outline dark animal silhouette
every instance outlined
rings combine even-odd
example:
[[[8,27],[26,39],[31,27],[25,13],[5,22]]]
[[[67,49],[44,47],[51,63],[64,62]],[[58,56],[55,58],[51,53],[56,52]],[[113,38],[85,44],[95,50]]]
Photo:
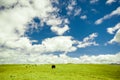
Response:
[[[51,68],[54,69],[57,67],[54,65],[52,65]]]

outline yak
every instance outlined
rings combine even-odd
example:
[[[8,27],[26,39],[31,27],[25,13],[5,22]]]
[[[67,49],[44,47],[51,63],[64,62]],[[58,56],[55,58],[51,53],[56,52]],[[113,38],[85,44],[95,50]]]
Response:
[[[57,67],[54,65],[52,65],[51,68],[54,69]]]

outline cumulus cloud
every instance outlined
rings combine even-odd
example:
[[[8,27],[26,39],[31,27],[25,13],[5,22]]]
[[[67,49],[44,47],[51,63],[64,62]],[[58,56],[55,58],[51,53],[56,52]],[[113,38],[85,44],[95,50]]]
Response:
[[[52,27],[51,28],[52,31],[57,33],[59,35],[63,35],[63,33],[64,33],[69,30],[69,29],[68,25],[66,25],[62,28],[54,26]]]
[[[76,8],[77,3],[76,0],[70,0],[68,5],[66,9],[67,11],[67,15],[71,15],[69,16],[73,15],[71,16],[76,16],[80,15],[80,13],[82,9],[77,7]]]
[[[87,19],[87,16],[85,15],[81,16],[80,18],[84,20],[85,19]]]
[[[93,33],[87,37],[85,37],[81,43],[79,40],[78,44],[79,43],[78,47],[80,48],[84,48],[88,46],[95,45],[93,46],[98,46],[100,44],[98,44],[94,41],[95,37],[99,36],[96,34],[98,33]]]
[[[2,34],[0,35],[5,37],[3,38],[2,36],[2,40],[3,39],[7,37],[9,40],[9,36],[11,38],[17,38],[19,34],[19,36],[25,35],[24,34],[25,30],[26,32],[27,27],[25,26],[30,20],[31,22],[31,20],[35,15],[36,17],[36,12],[32,7],[31,9],[30,5],[28,1],[27,4],[24,6],[28,6],[27,7],[21,6],[19,5],[23,5],[25,4],[21,4],[23,3],[21,2],[18,3],[20,4],[15,7],[11,9],[7,9],[0,11],[0,18],[1,16],[0,21],[0,25],[1,29],[0,29]],[[42,11],[44,12],[40,14],[47,13],[47,11]],[[44,15],[41,17],[46,16],[48,15]],[[3,0],[6,4],[7,2]],[[13,35],[13,37],[10,36]],[[11,5],[13,5],[12,3]],[[44,4],[43,6],[45,6]]]
[[[50,52],[54,51],[49,48],[45,43],[48,43],[44,41],[43,40],[44,45],[46,46],[43,46],[43,44],[33,45],[32,46],[32,42],[27,36],[26,38],[25,33],[29,28],[27,25],[30,23],[32,23],[33,25],[33,27],[38,27],[34,25],[33,19],[34,18],[36,17],[41,20],[41,25],[43,22],[43,24],[45,23],[51,27],[55,26],[57,27],[61,26],[60,30],[56,30],[55,33],[59,33],[61,35],[69,29],[68,25],[67,24],[69,23],[68,19],[65,19],[57,15],[57,13],[59,9],[55,7],[53,7],[52,3],[55,2],[57,2],[57,0],[42,0],[44,1],[38,0],[12,0],[8,1],[4,0],[1,0],[0,3],[0,7],[2,7],[0,10],[0,52],[1,50],[0,57],[0,62],[4,60],[11,63],[15,61],[18,61],[18,63],[22,61],[24,62],[24,56],[26,58],[25,56],[29,56],[33,54],[35,55],[37,54],[41,54],[45,52],[47,53],[48,51]],[[58,43],[58,46],[53,45],[52,47],[56,47],[60,46]],[[57,47],[57,50],[60,51],[60,47],[59,50]],[[49,42],[50,42],[49,38],[48,41]],[[68,40],[67,40],[68,42],[70,41]],[[65,51],[65,50],[66,49],[62,50]],[[47,48],[45,47],[47,46]],[[71,50],[73,50],[72,48]],[[57,32],[58,31],[60,32]],[[17,59],[19,60],[16,60]]]
[[[25,63],[29,64],[27,63],[33,64],[31,63],[36,64],[54,64],[52,63],[56,64],[60,64],[63,63],[61,64],[65,63],[63,64],[70,63],[75,63],[73,64],[82,63],[89,63],[104,64],[111,64],[113,63],[120,64],[120,60],[119,56],[120,58],[120,53],[113,54],[99,55],[90,55],[92,56],[88,55],[85,55],[78,57],[75,58],[67,56],[66,54],[60,54],[59,56],[52,54],[45,55],[41,55],[35,54],[37,55],[33,54],[35,55],[23,55],[25,56],[21,55],[23,56],[19,55],[19,57],[16,53],[16,55],[13,55],[13,52],[11,51],[7,51],[9,52],[2,55],[0,53],[0,64],[11,63],[24,64],[22,63],[26,64]],[[11,55],[8,54],[12,53],[11,54]],[[12,54],[13,56],[11,56]]]
[[[9,1],[3,0],[0,1],[0,6],[5,6],[3,7],[9,8],[9,7],[13,5],[11,4],[15,4],[19,1],[17,0],[11,0]]]
[[[102,23],[103,21],[112,17],[113,16],[118,15],[119,17],[120,13],[120,7],[117,8],[117,9],[113,11],[109,14],[105,15],[105,16],[95,21],[95,25],[96,23],[97,25]]]
[[[37,17],[41,20],[41,24],[44,23],[45,23],[50,26],[52,27],[53,26],[59,27],[59,26],[63,27],[69,23],[65,22],[65,19],[58,16],[57,14],[58,8],[52,6],[52,1],[50,0],[46,0],[42,1],[38,0],[31,0],[31,3],[29,0],[23,1],[24,0],[20,0],[16,2],[14,1],[16,0],[8,1],[2,0],[1,3],[3,7],[4,5],[5,9],[2,9],[0,13],[0,18],[1,16],[0,23],[1,28],[2,26],[1,31],[5,31],[4,34],[7,34],[9,31],[10,36],[12,33],[13,37],[15,34],[13,33],[17,32],[17,36],[20,35],[20,36],[25,34],[23,33],[29,28],[25,26],[29,23],[32,23],[32,19],[35,17]],[[9,26],[10,29],[6,30],[6,26],[7,27]],[[9,7],[9,6],[13,6],[14,7],[6,8],[6,6]],[[14,4],[16,3],[17,3],[15,7]],[[39,4],[42,4],[40,7]],[[34,27],[36,27],[35,25]],[[3,26],[5,27],[2,27]]]
[[[109,41],[108,43],[111,44],[115,42],[120,43],[120,23],[117,24],[113,27],[107,28],[107,32],[110,34],[115,34],[114,38]],[[115,33],[113,32],[118,31]]]
[[[111,3],[116,2],[116,0],[107,0],[106,3],[107,4],[113,4]]]
[[[111,34],[114,34],[115,31],[119,29],[120,29],[120,23],[117,24],[113,27],[107,28],[107,32]]]
[[[97,10],[93,8],[94,9],[91,9],[92,12],[97,13],[99,12]]]
[[[57,16],[57,12],[58,10],[57,8],[52,6],[52,2],[57,0],[46,0],[42,1],[38,0],[23,0],[25,1],[21,0],[13,0],[9,1],[1,0],[0,2],[1,6],[3,6],[6,8],[2,9],[1,8],[0,15],[0,44],[5,44],[3,43],[9,44],[13,44],[13,46],[16,46],[18,45],[20,40],[23,40],[20,42],[26,42],[27,39],[28,43],[30,43],[30,42],[28,38],[24,36],[26,31],[30,28],[26,26],[28,25],[26,24],[32,23],[34,22],[31,22],[34,17],[38,17],[41,21],[42,23],[46,23],[47,25],[52,26],[50,27],[56,26],[56,28],[58,27],[58,30],[52,30],[53,32],[58,33],[61,35],[68,30],[69,30],[69,28],[67,24],[69,23],[68,19],[60,18],[62,17]],[[35,25],[32,27],[36,27]],[[60,29],[59,27],[60,25],[61,27]],[[13,5],[16,4],[16,6]],[[41,4],[41,6],[38,5]],[[14,7],[11,7],[12,6]],[[56,15],[53,15],[54,14]],[[16,45],[15,44],[16,42]]]
[[[120,58],[119,60],[120,54],[120,53],[116,53],[118,54],[113,54],[99,55],[95,55],[97,56],[93,55],[89,56],[89,55],[80,56],[81,63],[115,63],[120,64]]]
[[[73,62],[77,62],[78,59],[71,58],[65,55],[69,52],[72,52],[77,50],[79,48],[84,48],[88,46],[95,45],[96,47],[96,42],[93,42],[94,38],[98,36],[94,33],[90,35],[89,36],[89,37],[84,38],[83,41],[79,41],[74,39],[73,37],[69,36],[58,36],[50,38],[47,38],[41,42],[41,44],[32,45],[30,40],[28,38],[24,37],[19,39],[15,41],[14,40],[14,44],[12,41],[8,41],[2,45],[0,46],[0,50],[2,54],[0,54],[0,63],[37,63],[35,62],[40,63],[57,63],[56,61],[60,61],[58,63],[64,63]],[[61,55],[63,54],[59,54],[59,56],[53,55],[51,56],[52,53],[56,53],[54,52],[60,52],[65,54]],[[54,57],[55,59],[55,61],[53,61]],[[48,60],[49,59],[51,60]]]
[[[111,44],[115,42],[120,43],[120,28],[115,35],[113,39],[108,42],[109,43]]]
[[[90,4],[93,4],[99,1],[100,0],[90,0]]]
[[[69,20],[58,15],[59,8],[53,7],[52,3],[54,2],[58,3],[57,0],[42,0],[44,1],[38,0],[10,0],[12,1],[1,0],[0,3],[0,5],[4,7],[3,9],[0,9],[0,62],[1,64],[8,63],[49,63],[55,63],[60,61],[60,63],[75,62],[79,59],[75,58],[71,58],[66,55],[68,54],[66,53],[75,51],[79,48],[85,48],[85,47],[93,45],[96,46],[97,43],[94,40],[95,36],[96,38],[98,34],[94,33],[83,39],[83,41],[80,41],[76,40],[71,36],[61,36],[70,29],[69,28],[68,23],[69,25]],[[40,24],[43,24],[44,26],[44,23],[49,26],[50,26],[51,31],[55,32],[55,33],[60,36],[56,36],[51,38],[47,38],[42,41],[41,40],[41,44],[34,44],[33,46],[32,42],[35,41],[36,43],[36,40],[30,40],[29,37],[25,36],[25,33],[29,28],[28,24],[32,24],[34,28],[38,27],[39,24],[37,25],[36,26],[34,21],[33,23],[33,19],[36,17],[40,20]],[[60,54],[59,56],[51,54],[56,52],[64,53],[66,54]],[[80,11],[78,8],[78,11],[76,11],[75,15],[79,15]],[[73,0],[72,5],[76,5],[76,1],[75,3]],[[69,10],[73,10],[72,7],[69,7]],[[54,61],[51,60],[54,59]]]
[[[6,8],[0,11],[0,45],[5,44],[5,45],[9,44],[9,46],[17,48],[15,47],[21,47],[21,48],[25,46],[26,44],[28,45],[26,46],[31,45],[29,39],[26,37],[24,35],[28,28],[27,25],[33,18],[37,16],[37,17],[42,20],[41,21],[43,20],[43,22],[49,23],[48,21],[49,19],[46,20],[46,18],[50,18],[53,16],[49,14],[51,14],[54,13],[56,9],[52,7],[50,0],[46,0],[42,1],[38,0],[31,0],[32,2],[31,4],[29,1],[29,0],[21,0],[17,1],[17,2],[16,6],[10,8]],[[7,5],[7,7],[12,6],[13,6],[15,2],[16,4],[15,0],[11,0],[11,1],[12,2],[3,0],[0,2],[4,4],[1,4],[6,7]],[[59,19],[60,18],[55,17],[53,18],[57,20],[56,21],[60,22]],[[52,26],[53,25],[57,25],[60,23],[56,24],[51,24],[53,23],[49,24]],[[39,6],[40,2],[43,5]],[[26,43],[24,43],[25,41]]]
[[[8,49],[16,49],[23,50],[28,53],[46,53],[51,52],[49,53],[54,52],[72,52],[76,50],[78,48],[84,48],[91,45],[96,45],[96,42],[93,41],[95,37],[96,37],[98,36],[94,33],[90,35],[88,36],[90,37],[86,37],[82,40],[84,41],[80,41],[76,40],[71,36],[58,36],[50,38],[47,38],[41,42],[41,44],[32,45],[32,40],[31,42],[28,38],[24,37],[17,40],[13,42],[14,41],[8,41],[4,43],[4,47],[5,45],[4,49],[7,45]],[[64,44],[66,45],[63,45]],[[78,46],[75,46],[76,45]]]
[[[91,34],[87,37],[84,38],[83,41],[80,41],[76,40],[71,36],[57,36],[52,38],[48,38],[42,41],[42,44],[38,46],[40,46],[44,49],[40,49],[40,51],[44,50],[44,52],[64,52],[64,53],[76,51],[78,47],[79,48],[84,48],[92,45],[97,46],[98,45],[94,40],[96,36],[97,38],[97,34],[96,33],[92,33],[94,34]],[[64,44],[66,45],[63,45]],[[78,46],[75,46],[76,45]]]
[[[76,4],[76,1],[75,0],[71,0],[66,9],[68,10],[67,14],[70,15],[71,15],[74,8]]]
[[[78,9],[75,9],[74,16],[80,15],[81,9],[82,8]]]
[[[52,52],[57,52],[55,51],[64,52],[71,52],[76,50],[77,48],[74,46],[72,45],[75,44],[75,41],[71,39],[73,38],[70,36],[59,36],[57,37],[49,38],[45,39],[42,43],[43,47],[44,45],[46,49],[45,51]],[[64,44],[66,45],[63,45]]]

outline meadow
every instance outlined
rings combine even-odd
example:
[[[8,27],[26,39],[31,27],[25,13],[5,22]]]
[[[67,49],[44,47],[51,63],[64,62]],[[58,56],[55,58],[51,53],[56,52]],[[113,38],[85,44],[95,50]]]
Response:
[[[6,64],[4,65],[0,65],[0,80],[120,80],[120,65],[101,64],[56,64],[56,68],[54,69],[52,69],[50,64],[39,65],[33,64]]]

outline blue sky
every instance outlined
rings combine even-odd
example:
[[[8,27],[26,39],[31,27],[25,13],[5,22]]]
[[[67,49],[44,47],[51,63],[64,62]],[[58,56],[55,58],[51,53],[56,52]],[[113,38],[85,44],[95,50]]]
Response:
[[[1,64],[8,63],[109,63],[111,62],[120,63],[120,58],[119,60],[120,52],[120,0],[43,0],[45,1],[37,0],[28,0],[24,1],[20,0],[13,0],[9,1],[1,0],[0,3],[0,38],[0,62]],[[112,60],[110,59],[113,58]]]
[[[73,52],[72,56],[77,56],[85,54],[91,55],[93,54],[97,55],[98,54],[114,54],[120,51],[120,45],[119,43],[115,43],[111,45],[112,44],[105,45],[105,43],[106,43],[114,37],[114,35],[109,35],[111,34],[107,33],[107,28],[111,27],[115,25],[120,22],[120,17],[118,16],[114,16],[110,19],[104,21],[102,24],[98,25],[95,24],[95,21],[100,18],[107,14],[111,13],[114,10],[118,7],[120,6],[119,0],[111,4],[106,5],[106,1],[102,0],[96,2],[91,4],[89,0],[83,0],[85,1],[79,0],[72,0],[76,2],[76,3],[74,7],[76,9],[81,9],[81,11],[78,15],[74,16],[74,10],[69,16],[67,13],[66,7],[67,7],[71,0],[68,1],[64,0],[59,0],[59,5],[56,4],[55,6],[56,6],[60,9],[59,14],[60,16],[65,17],[69,19],[69,24],[70,30],[64,34],[62,35],[67,36],[71,36],[76,39],[82,41],[83,38],[88,36],[89,35],[93,33],[98,33],[98,37],[94,40],[100,45],[98,46],[92,46],[80,49],[76,50],[78,51]],[[26,35],[31,38],[30,39],[34,40],[38,40],[38,42],[36,44],[39,43],[37,44],[41,43],[41,41],[45,39],[45,38],[57,36],[54,32],[50,31],[50,27],[49,29],[48,25],[44,25],[42,28],[34,29],[31,34],[31,31],[27,32],[27,34]],[[40,19],[36,18],[34,18],[34,21],[39,24],[40,23]],[[80,17],[84,15],[88,16],[87,17],[86,19],[81,19]],[[34,44],[36,43],[32,43]],[[96,11],[93,11],[94,10]]]

